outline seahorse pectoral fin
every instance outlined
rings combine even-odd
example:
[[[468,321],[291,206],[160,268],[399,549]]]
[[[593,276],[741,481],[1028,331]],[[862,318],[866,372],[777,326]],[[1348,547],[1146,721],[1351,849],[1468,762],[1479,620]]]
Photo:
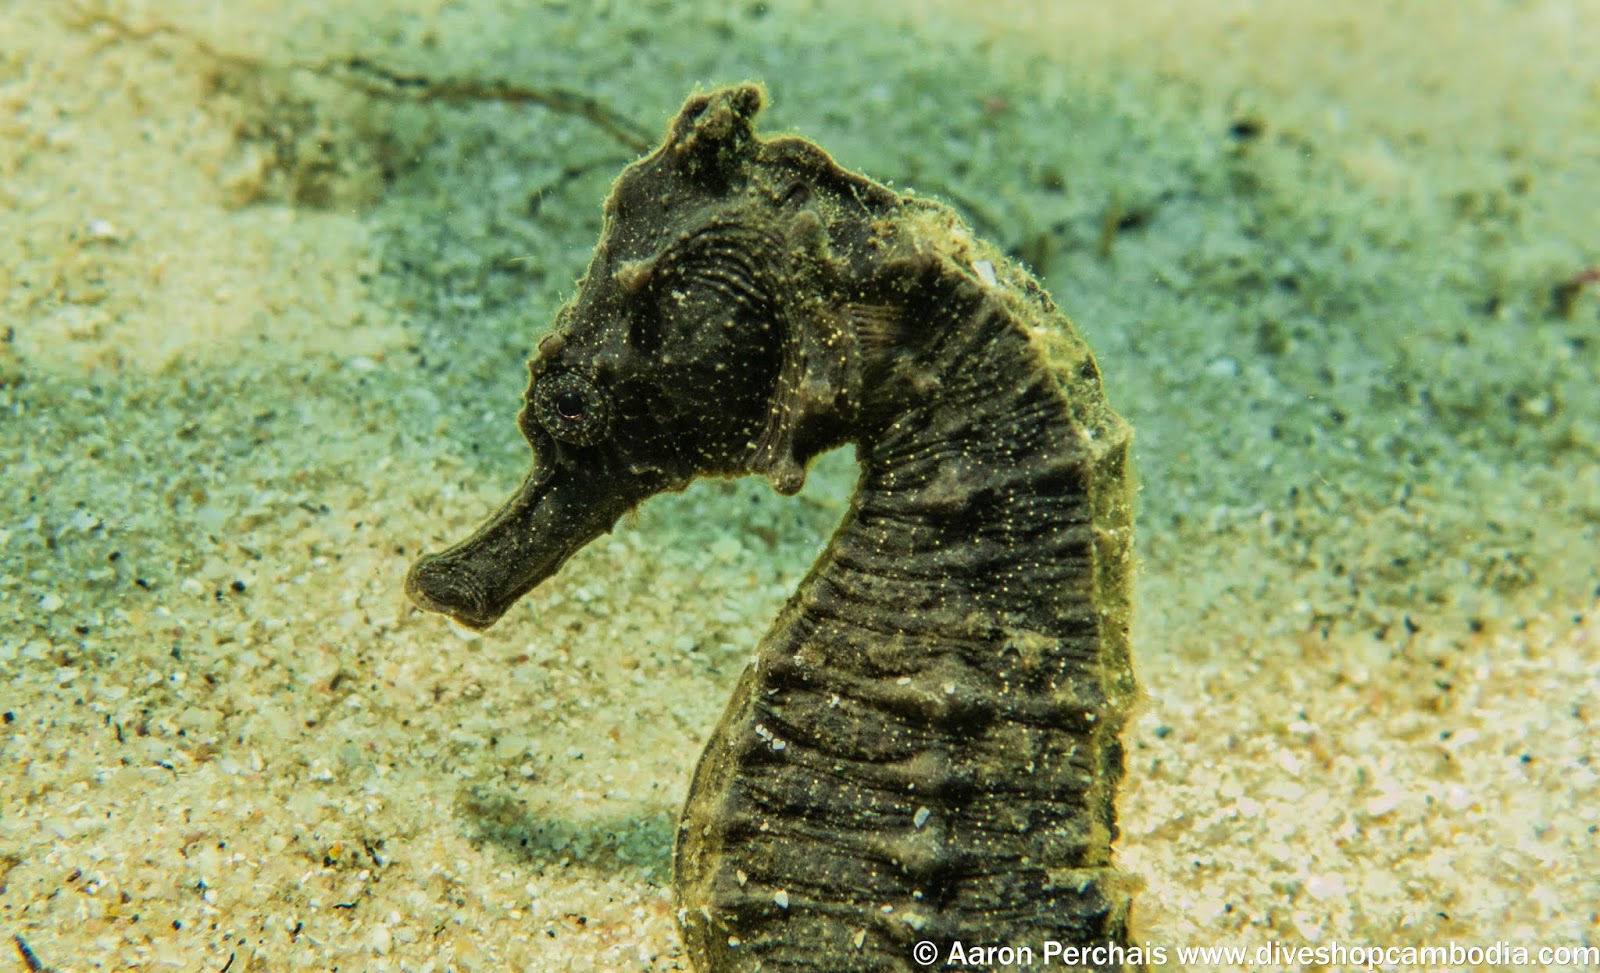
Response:
[[[627,475],[609,475],[602,469],[588,471],[575,465],[548,471],[535,470],[506,503],[468,538],[441,552],[421,556],[404,579],[406,595],[424,610],[446,614],[468,628],[483,629],[494,623],[522,596],[556,572],[570,555],[613,526],[618,518],[650,492],[645,484]]]

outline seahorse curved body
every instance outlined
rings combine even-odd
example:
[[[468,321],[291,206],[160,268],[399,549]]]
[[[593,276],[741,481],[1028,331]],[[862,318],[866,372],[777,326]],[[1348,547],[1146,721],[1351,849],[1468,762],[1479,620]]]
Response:
[[[606,203],[606,226],[587,275],[533,360],[521,426],[536,455],[523,487],[469,540],[414,565],[406,589],[419,604],[482,628],[645,497],[707,475],[765,474],[783,494],[798,490],[814,455],[853,442],[862,465],[859,486],[843,524],[757,650],[699,763],[679,828],[673,878],[686,950],[700,973],[830,973],[921,970],[912,947],[932,942],[942,962],[951,943],[1027,946],[1125,944],[1130,884],[1111,867],[1122,723],[1135,690],[1128,654],[1131,506],[1127,427],[1107,406],[1090,351],[1032,277],[969,233],[952,211],[845,171],[810,141],[754,136],[761,89],[746,85],[690,98],[658,151],[625,170]]]

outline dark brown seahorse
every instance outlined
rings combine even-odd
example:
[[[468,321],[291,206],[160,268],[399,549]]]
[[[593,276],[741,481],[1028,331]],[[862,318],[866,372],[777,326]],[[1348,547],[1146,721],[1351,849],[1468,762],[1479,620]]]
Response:
[[[781,494],[797,492],[816,454],[852,442],[862,465],[858,489],[842,525],[758,648],[698,765],[677,834],[674,882],[681,933],[700,973],[834,973],[923,969],[913,945],[932,942],[942,963],[950,943],[1032,946],[1040,963],[1042,943],[1125,943],[1131,884],[1110,866],[1122,755],[1118,737],[1135,690],[1128,647],[1131,524],[1128,426],[1107,406],[1091,352],[1033,277],[971,234],[951,210],[843,170],[817,145],[796,137],[758,139],[752,130],[763,92],[747,85],[690,97],[658,150],[624,170],[604,206],[604,231],[586,276],[534,356],[520,424],[535,459],[519,491],[470,538],[413,566],[405,588],[418,605],[483,629],[641,500],[704,476],[766,475]]]

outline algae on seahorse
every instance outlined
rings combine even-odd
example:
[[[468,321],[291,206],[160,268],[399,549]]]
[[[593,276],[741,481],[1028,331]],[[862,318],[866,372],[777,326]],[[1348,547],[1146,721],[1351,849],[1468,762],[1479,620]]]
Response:
[[[892,971],[922,969],[914,944],[965,944],[1124,943],[1131,887],[1110,865],[1122,755],[1118,739],[1135,688],[1128,655],[1131,513],[1127,426],[1108,408],[1090,351],[1030,274],[972,235],[949,209],[845,171],[811,141],[753,135],[763,92],[747,85],[690,97],[658,150],[625,170],[605,204],[605,228],[587,275],[534,356],[520,425],[535,458],[521,489],[470,538],[413,566],[405,586],[417,604],[483,628],[641,500],[704,475],[761,474],[792,495],[816,454],[854,442],[861,465],[860,484],[844,522],[760,645],[702,756],[682,815],[673,878],[686,950],[700,973]]]

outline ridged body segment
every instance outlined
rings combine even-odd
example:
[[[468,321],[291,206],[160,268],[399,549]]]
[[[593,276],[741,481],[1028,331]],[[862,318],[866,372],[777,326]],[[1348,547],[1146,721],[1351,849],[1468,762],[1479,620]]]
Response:
[[[899,417],[857,447],[865,466],[852,511],[761,647],[701,760],[680,830],[677,877],[682,920],[700,969],[811,972],[914,970],[909,948],[916,941],[1014,944],[1122,942],[1129,895],[1109,864],[1121,759],[1117,738],[1133,688],[1127,655],[1129,498],[1126,472],[1127,428],[1106,409],[1094,379],[1060,374],[1006,308],[967,282],[947,292],[922,325],[942,330],[918,365],[937,373],[940,396],[900,403]]]

